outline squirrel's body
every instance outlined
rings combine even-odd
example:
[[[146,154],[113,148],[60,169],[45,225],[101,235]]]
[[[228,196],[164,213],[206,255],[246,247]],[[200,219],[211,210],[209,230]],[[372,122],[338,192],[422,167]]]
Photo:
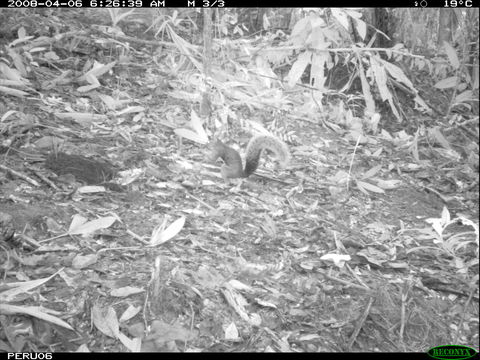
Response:
[[[264,149],[268,150],[274,153],[281,167],[285,167],[288,163],[290,159],[290,155],[288,147],[284,142],[271,136],[260,135],[251,138],[246,148],[245,163],[245,168],[242,167],[242,161],[238,152],[217,139],[209,145],[211,152],[211,160],[213,161],[220,157],[225,162],[221,169],[222,177],[226,180],[229,178],[245,178],[252,174],[258,167],[261,154]]]

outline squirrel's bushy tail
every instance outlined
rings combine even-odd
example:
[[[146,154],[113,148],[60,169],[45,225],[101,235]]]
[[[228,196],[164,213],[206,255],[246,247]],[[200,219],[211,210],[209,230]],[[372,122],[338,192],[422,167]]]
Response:
[[[290,155],[288,147],[283,141],[274,137],[262,135],[253,137],[248,143],[246,151],[245,168],[244,170],[245,176],[248,176],[254,172],[258,167],[261,154],[262,150],[266,149],[274,153],[277,160],[282,168],[286,167],[290,159]]]

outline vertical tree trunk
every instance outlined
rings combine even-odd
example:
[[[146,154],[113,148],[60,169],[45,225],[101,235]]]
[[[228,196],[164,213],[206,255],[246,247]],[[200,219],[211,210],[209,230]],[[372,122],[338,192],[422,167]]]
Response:
[[[212,13],[213,9],[203,9],[203,31],[204,47],[203,62],[204,76],[206,80],[211,77],[212,49]],[[211,102],[208,89],[209,85],[208,83],[205,83],[204,89],[202,93],[202,99],[201,99],[199,115],[204,118],[209,118],[212,111]]]
[[[205,76],[210,77],[211,73],[212,49],[212,9],[203,9],[203,29],[204,51],[203,62],[204,72]]]
[[[458,22],[453,9],[449,9],[441,8],[439,10],[439,17],[438,22],[439,26],[437,34],[437,46],[439,47],[443,46],[443,42],[446,41],[450,43],[452,42],[452,36],[453,32],[458,25]]]

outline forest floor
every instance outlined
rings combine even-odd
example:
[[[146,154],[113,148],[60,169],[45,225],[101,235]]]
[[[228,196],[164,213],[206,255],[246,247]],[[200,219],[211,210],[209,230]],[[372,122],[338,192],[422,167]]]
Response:
[[[478,155],[475,169],[467,150],[455,159],[426,140],[414,142],[421,161],[412,158],[412,148],[374,136],[359,144],[322,122],[306,121],[283,114],[288,130],[298,135],[288,143],[292,154],[292,165],[284,171],[268,171],[263,161],[257,173],[241,182],[223,183],[218,167],[206,161],[204,146],[188,141],[179,141],[174,129],[187,126],[199,101],[188,102],[179,95],[194,88],[180,76],[175,76],[161,65],[171,48],[155,46],[153,37],[126,45],[126,38],[115,39],[97,26],[107,26],[107,13],[93,10],[50,12],[25,9],[2,21],[1,34],[25,31],[34,38],[24,38],[16,60],[28,64],[29,94],[2,93],[0,108],[0,349],[6,351],[257,351],[329,352],[352,351],[425,351],[437,345],[458,344],[478,348]],[[416,122],[391,125],[414,136],[419,124],[438,124],[439,119],[415,116]],[[99,63],[101,87],[84,89],[93,84],[85,74],[95,59]],[[146,28],[133,22],[121,29],[132,38],[144,38]],[[5,35],[0,38],[0,58],[13,55],[7,45],[16,39]],[[466,148],[459,127],[448,133]],[[267,122],[272,113],[267,108],[254,110]],[[431,91],[426,100],[439,101]],[[254,116],[243,108],[243,117]]]

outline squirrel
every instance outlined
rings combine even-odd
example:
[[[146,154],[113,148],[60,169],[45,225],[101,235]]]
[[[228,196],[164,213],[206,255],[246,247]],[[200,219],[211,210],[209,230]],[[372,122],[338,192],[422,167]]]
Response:
[[[245,167],[242,169],[242,161],[238,152],[217,139],[209,143],[209,148],[211,151],[210,161],[215,161],[220,157],[224,162],[221,168],[221,173],[222,177],[226,182],[230,178],[245,178],[252,174],[258,167],[262,150],[266,149],[274,153],[281,167],[285,168],[290,159],[290,153],[287,145],[283,141],[271,136],[259,135],[251,138],[248,143],[246,150],[245,161]]]

